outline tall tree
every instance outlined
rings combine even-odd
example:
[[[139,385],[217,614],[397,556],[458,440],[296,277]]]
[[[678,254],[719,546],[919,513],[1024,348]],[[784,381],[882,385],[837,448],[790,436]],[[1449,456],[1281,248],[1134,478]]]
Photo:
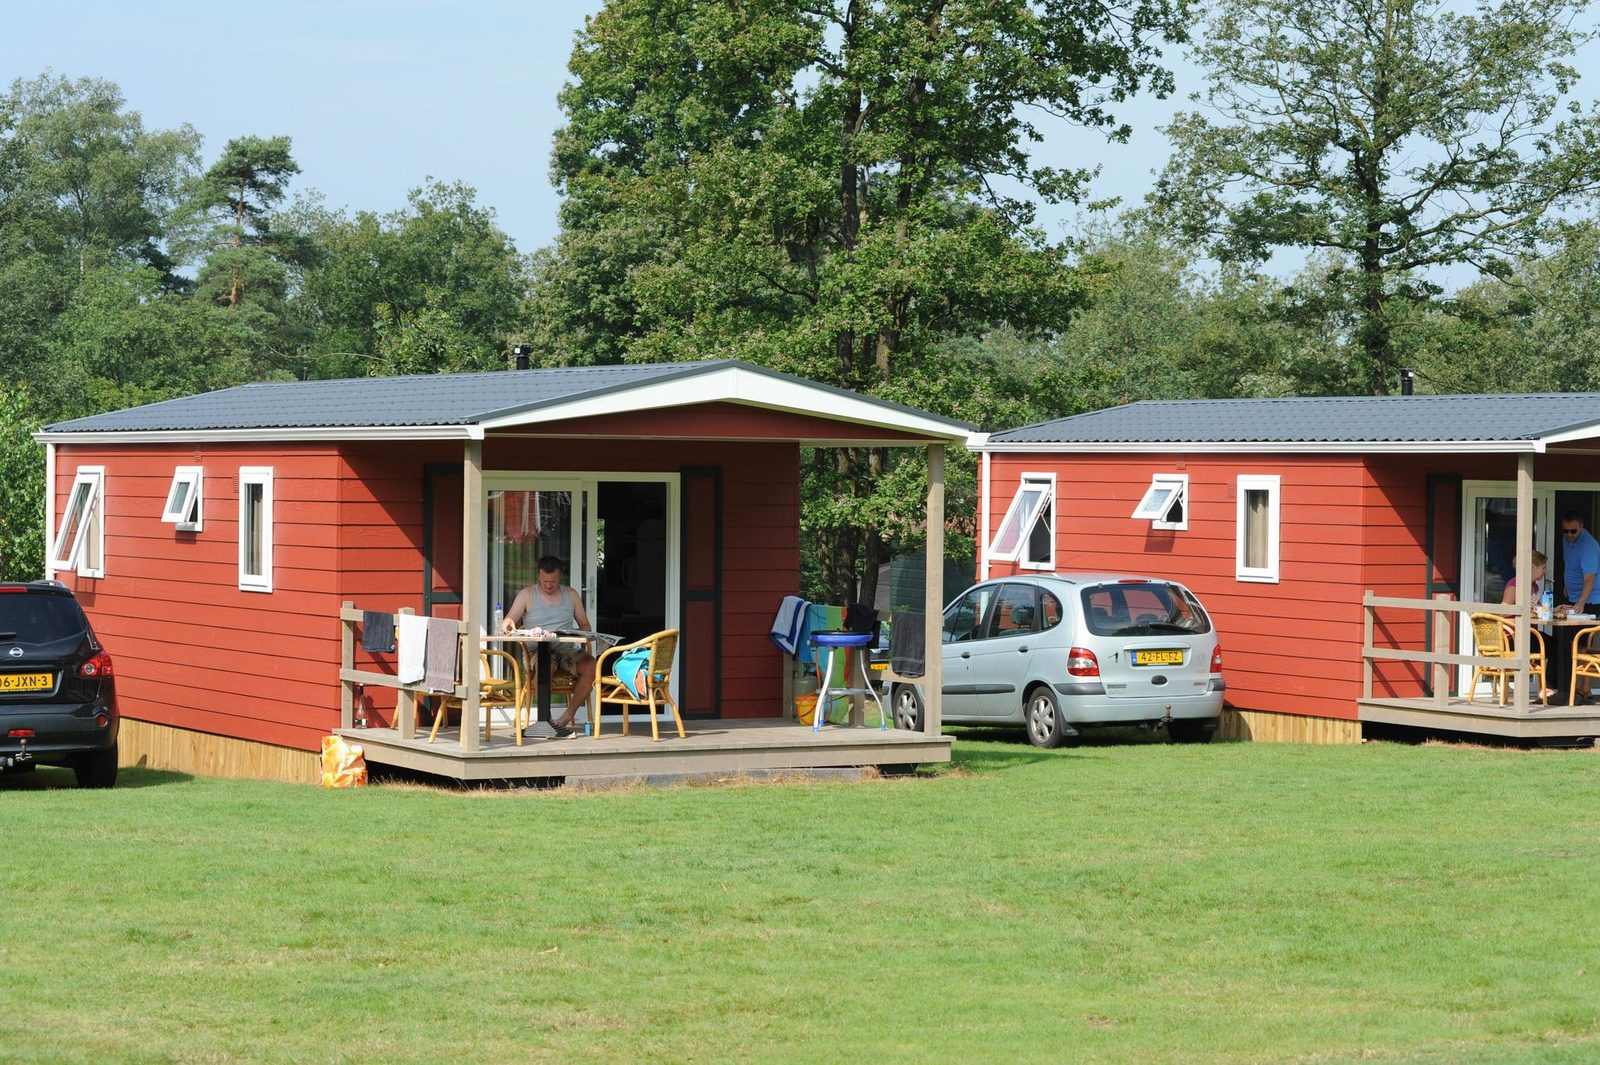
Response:
[[[1076,198],[1090,171],[1041,168],[1027,154],[1047,113],[1115,137],[1126,135],[1109,108],[1143,86],[1167,88],[1154,46],[1182,35],[1182,0],[1126,0],[1114,4],[997,0],[979,5],[934,0],[754,0],[736,5],[704,0],[611,0],[580,36],[570,64],[574,80],[560,98],[569,122],[556,139],[555,178],[565,195],[558,245],[538,263],[535,303],[543,351],[557,361],[668,360],[730,355],[887,398],[942,398],[936,357],[951,337],[976,337],[1002,324],[1033,332],[1060,327],[1081,293],[1063,252],[1032,228],[1035,202]],[[820,452],[808,468],[810,490],[838,505],[808,507],[814,542],[824,543],[819,593],[855,599],[871,593],[893,537],[882,516],[905,509],[882,495],[888,485],[910,490],[880,450]]]
[[[58,362],[61,352],[52,342],[57,322],[89,284],[109,273],[148,276],[159,295],[183,288],[167,248],[170,221],[182,185],[194,173],[199,139],[192,129],[147,131],[114,84],[94,79],[71,80],[45,75],[31,80],[16,80],[0,98],[0,293],[0,377],[9,383],[28,382],[35,387],[35,400],[47,410],[55,398],[69,396],[82,386],[83,366]]]
[[[407,208],[384,215],[361,211],[351,218],[313,203],[300,204],[286,223],[321,248],[322,259],[301,274],[295,299],[317,332],[316,348],[328,353],[317,366],[304,366],[304,375],[334,375],[350,373],[424,373],[504,368],[509,342],[525,334],[529,268],[510,238],[496,225],[492,211],[477,204],[475,191],[469,185],[433,181],[410,192]]]
[[[1280,247],[1332,251],[1348,298],[1365,389],[1383,394],[1395,379],[1393,323],[1442,291],[1427,271],[1465,263],[1495,275],[1506,272],[1508,259],[1535,246],[1554,209],[1600,187],[1600,131],[1595,113],[1564,112],[1577,72],[1569,61],[1592,34],[1577,25],[1588,0],[1480,0],[1473,13],[1461,13],[1445,0],[1218,0],[1197,53],[1208,77],[1204,99],[1213,114],[1181,113],[1167,130],[1174,149],[1154,197],[1180,221],[1187,235],[1224,258],[1258,262]]]
[[[230,140],[217,160],[195,184],[189,203],[189,254],[200,259],[196,283],[196,297],[226,309],[229,326],[238,334],[238,345],[251,353],[249,375],[258,378],[294,371],[312,335],[288,299],[292,273],[313,263],[319,248],[297,231],[277,225],[277,210],[286,194],[288,183],[301,169],[291,156],[291,138],[246,136]]]

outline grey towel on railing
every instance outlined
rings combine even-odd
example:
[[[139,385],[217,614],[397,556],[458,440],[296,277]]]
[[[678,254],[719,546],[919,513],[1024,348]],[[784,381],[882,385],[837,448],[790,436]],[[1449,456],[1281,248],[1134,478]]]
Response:
[[[362,649],[367,652],[395,652],[396,642],[394,615],[381,611],[363,611],[362,626]]]
[[[925,675],[925,630],[926,618],[924,613],[913,611],[895,611],[892,616],[890,635],[890,668],[894,674],[904,677],[919,677]]]
[[[429,618],[427,624],[427,647],[425,657],[424,685],[432,692],[447,692],[453,689],[459,655],[458,622],[447,618]]]

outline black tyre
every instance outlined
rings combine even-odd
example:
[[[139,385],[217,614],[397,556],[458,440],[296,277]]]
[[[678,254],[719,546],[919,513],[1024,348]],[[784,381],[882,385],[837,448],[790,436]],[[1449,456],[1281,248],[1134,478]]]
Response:
[[[110,788],[114,786],[118,773],[118,749],[114,743],[110,748],[78,756],[71,762],[78,786],[86,788]]]
[[[923,731],[924,723],[923,701],[915,687],[908,685],[895,687],[892,697],[892,714],[893,726],[898,729],[919,732]]]
[[[1169,740],[1176,743],[1209,743],[1216,732],[1215,722],[1207,720],[1175,720],[1168,723]]]
[[[1056,694],[1049,687],[1041,685],[1028,692],[1024,706],[1025,730],[1030,743],[1039,748],[1055,748],[1067,745],[1078,737],[1064,721]]]

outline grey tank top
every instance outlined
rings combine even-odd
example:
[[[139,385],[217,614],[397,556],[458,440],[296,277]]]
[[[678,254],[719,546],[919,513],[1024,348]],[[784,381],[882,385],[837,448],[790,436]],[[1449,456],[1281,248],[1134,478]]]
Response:
[[[532,591],[529,608],[523,622],[524,627],[549,630],[577,629],[575,616],[572,608],[571,595],[567,586],[561,586],[559,603],[553,604],[544,603],[540,590],[535,586]]]

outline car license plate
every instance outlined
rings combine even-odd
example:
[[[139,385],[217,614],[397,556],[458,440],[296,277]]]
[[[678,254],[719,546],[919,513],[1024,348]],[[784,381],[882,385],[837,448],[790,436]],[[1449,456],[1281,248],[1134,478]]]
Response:
[[[1133,662],[1134,666],[1182,665],[1184,652],[1180,649],[1145,649],[1133,651]]]
[[[0,674],[0,691],[43,691],[50,690],[53,686],[53,674],[47,673],[28,673]]]

